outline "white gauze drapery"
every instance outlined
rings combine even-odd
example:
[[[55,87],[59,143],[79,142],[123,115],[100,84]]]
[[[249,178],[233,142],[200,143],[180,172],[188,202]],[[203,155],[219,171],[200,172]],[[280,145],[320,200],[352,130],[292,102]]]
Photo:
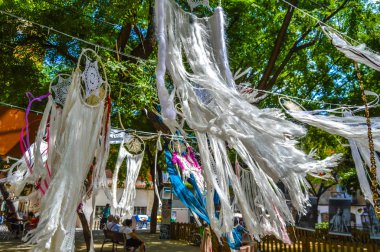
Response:
[[[34,166],[34,158],[33,151],[35,148],[35,142],[30,146],[29,150],[24,153],[23,157],[13,164],[9,169],[7,173],[7,177],[0,179],[0,183],[9,183],[10,187],[9,191],[13,193],[15,196],[19,196],[22,191],[27,184],[34,184],[36,181],[36,177],[32,176],[27,162],[31,162],[31,165]],[[47,158],[47,144],[45,143],[40,146],[41,147],[40,152],[44,154],[42,154],[43,162],[46,162]],[[28,161],[25,160],[28,159]]]
[[[228,63],[226,45],[224,35],[224,16],[222,8],[218,7],[210,18],[199,18],[182,10],[173,0],[156,0],[156,10],[157,36],[159,43],[159,59],[157,71],[157,86],[159,90],[163,89],[163,77],[167,68],[173,81],[178,99],[182,107],[183,115],[188,125],[195,131],[203,168],[207,191],[207,210],[213,230],[219,238],[224,233],[230,233],[233,227],[233,196],[229,192],[231,186],[238,203],[248,231],[257,238],[267,234],[273,234],[282,239],[287,240],[283,233],[284,220],[292,223],[293,219],[283,194],[275,183],[281,180],[288,190],[294,207],[300,212],[304,213],[308,198],[307,191],[308,185],[305,179],[305,174],[336,165],[340,156],[334,156],[322,161],[316,161],[295,147],[297,137],[302,137],[306,133],[304,128],[289,121],[277,110],[261,110],[242,99],[236,88]],[[260,188],[252,198],[247,198],[228,158],[227,148],[233,148],[243,161],[253,176],[252,185]],[[171,106],[161,108],[165,122],[172,130],[179,125],[172,118],[167,119],[166,111],[171,111]],[[215,216],[214,193],[218,193],[220,200],[220,217]],[[263,206],[266,212],[252,213],[250,205]],[[167,103],[166,97],[159,96],[162,107]],[[266,224],[271,222],[271,228]]]
[[[296,120],[321,129],[329,133],[341,136],[348,140],[351,148],[351,152],[354,160],[358,177],[362,191],[366,199],[373,205],[373,201],[369,178],[365,164],[369,167],[371,166],[370,157],[370,152],[368,144],[368,127],[366,123],[366,118],[361,116],[353,116],[350,112],[345,112],[344,117],[340,117],[332,115],[322,115],[320,110],[314,111],[305,111],[303,110],[293,102],[286,101],[282,104],[287,108],[286,112]],[[373,117],[371,120],[371,125],[374,145],[375,149],[375,157],[377,168],[376,172],[377,176],[377,183],[380,183],[380,161],[379,156],[376,152],[380,152],[380,117]],[[330,111],[326,110],[324,114]]]
[[[142,163],[144,155],[144,151],[138,154],[134,155],[128,152],[124,145],[125,141],[127,141],[126,136],[120,145],[119,152],[115,168],[113,175],[112,192],[112,202],[116,212],[121,211],[121,215],[126,215],[126,218],[131,218],[133,214],[134,208],[134,202],[136,195],[136,182]],[[124,184],[124,188],[120,199],[118,200],[117,194],[118,176],[120,168],[125,158],[126,158],[126,176]]]
[[[71,81],[70,75],[60,74],[52,80],[49,87],[49,91],[52,95],[48,95],[48,101],[43,114],[37,133],[36,140],[24,154],[22,158],[14,164],[12,166],[9,170],[8,175],[4,180],[12,186],[12,190],[17,197],[27,184],[35,184],[37,187],[37,192],[32,196],[38,195],[38,197],[42,197],[49,187],[51,177],[53,172],[51,160],[55,159],[57,154],[54,151],[54,147],[56,142],[57,132],[59,132],[61,124],[62,110],[62,106],[64,105],[67,92],[68,84],[67,83]],[[58,78],[58,82],[55,86],[51,84]]]
[[[91,73],[87,76],[100,75],[96,68],[89,68],[86,63],[86,69],[82,72],[80,65],[82,57],[92,53],[96,55],[96,60],[101,61],[93,50],[86,49],[80,54],[78,65],[72,76],[72,80],[62,113],[62,122],[56,137],[55,144],[52,148],[52,152],[56,153],[55,158],[50,161],[53,172],[49,189],[42,199],[39,224],[36,229],[29,232],[26,238],[30,244],[34,244],[32,251],[75,251],[74,241],[76,216],[77,208],[85,193],[84,183],[90,167],[93,167],[93,173],[98,174],[97,170],[104,170],[108,148],[107,129],[109,129],[109,121],[106,104],[110,105],[107,99],[109,89],[107,79],[97,82],[91,78],[91,84],[97,84],[103,91],[102,97],[98,97],[98,102],[91,102],[91,106],[83,96],[85,92],[82,86],[82,80],[87,90],[88,80],[85,75]]]

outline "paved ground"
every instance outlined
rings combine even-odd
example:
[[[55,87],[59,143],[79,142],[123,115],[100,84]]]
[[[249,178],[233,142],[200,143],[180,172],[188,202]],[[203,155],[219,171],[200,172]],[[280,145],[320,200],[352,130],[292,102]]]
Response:
[[[138,235],[145,241],[146,245],[146,252],[165,252],[169,251],[178,252],[198,252],[200,247],[193,246],[183,242],[171,240],[159,240],[159,234],[150,234],[145,231],[138,231]],[[18,239],[13,239],[9,240],[0,240],[0,252],[27,251],[31,248],[28,246],[23,246],[23,242]],[[100,251],[101,246],[103,241],[103,235],[102,231],[98,230],[94,231],[94,235],[95,251]],[[82,231],[77,231],[76,236],[76,251],[86,251],[86,248],[83,239]],[[112,244],[106,243],[103,250],[104,252],[108,252],[112,251]],[[119,247],[118,251],[122,251],[122,247]]]

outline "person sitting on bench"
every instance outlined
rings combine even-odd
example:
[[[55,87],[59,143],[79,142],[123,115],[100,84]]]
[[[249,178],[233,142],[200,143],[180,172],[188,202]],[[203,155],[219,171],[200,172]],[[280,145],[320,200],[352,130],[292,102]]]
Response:
[[[120,232],[125,233],[127,241],[126,242],[126,246],[132,247],[136,248],[132,251],[136,251],[138,247],[139,248],[141,249],[138,251],[142,252],[145,251],[145,247],[144,243],[137,235],[131,227],[132,225],[132,221],[131,219],[127,219],[122,222],[123,226],[120,230]]]

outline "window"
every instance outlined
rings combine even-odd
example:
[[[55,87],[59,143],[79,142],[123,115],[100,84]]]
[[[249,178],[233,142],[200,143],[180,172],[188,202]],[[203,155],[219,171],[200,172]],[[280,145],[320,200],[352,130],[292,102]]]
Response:
[[[146,215],[147,211],[147,207],[134,207],[134,214],[137,215]]]

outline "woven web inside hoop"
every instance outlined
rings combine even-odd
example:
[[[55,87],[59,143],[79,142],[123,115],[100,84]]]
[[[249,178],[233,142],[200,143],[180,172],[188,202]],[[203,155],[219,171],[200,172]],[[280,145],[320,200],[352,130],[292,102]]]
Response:
[[[192,12],[193,10],[193,9],[200,5],[204,5],[205,6],[210,7],[209,2],[209,0],[187,0],[189,6],[190,6]]]
[[[96,61],[92,61],[88,58],[86,56],[86,65],[84,70],[81,75],[83,81],[85,85],[85,97],[87,98],[93,94],[99,97],[99,90],[100,86],[105,82],[99,72],[98,62]]]
[[[144,144],[143,140],[138,137],[134,136],[133,137],[132,136],[128,142],[127,140],[124,144],[125,149],[126,148],[129,153],[134,154],[134,155],[139,154],[144,151]]]
[[[58,81],[56,85],[51,86],[51,89],[54,93],[54,101],[58,104],[62,105],[62,107],[65,103],[66,97],[67,97],[68,89],[71,83],[71,77],[65,78],[62,77],[62,76],[58,76]]]

